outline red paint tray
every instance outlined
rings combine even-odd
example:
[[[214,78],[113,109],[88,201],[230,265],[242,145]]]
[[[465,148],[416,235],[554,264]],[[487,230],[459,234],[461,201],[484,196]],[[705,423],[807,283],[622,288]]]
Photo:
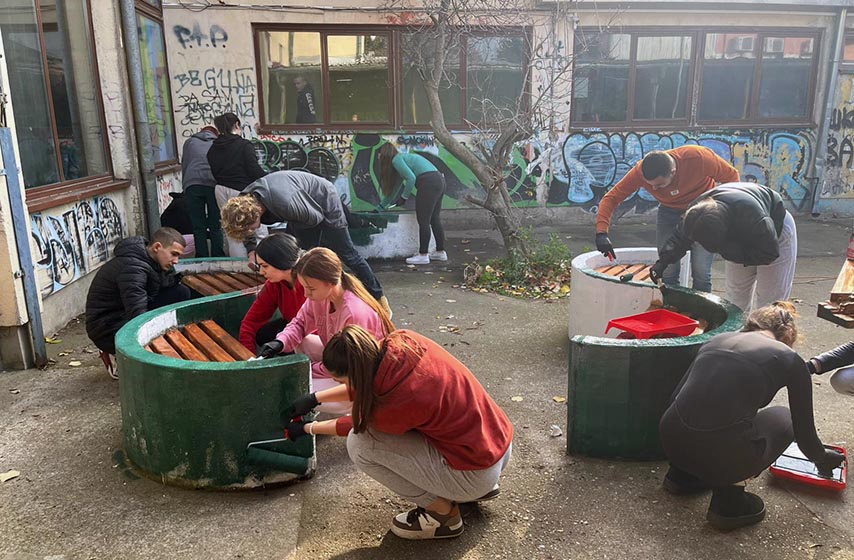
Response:
[[[613,327],[634,335],[638,339],[647,339],[657,335],[665,334],[675,337],[687,336],[694,332],[700,322],[684,315],[664,309],[659,309],[639,314],[615,319],[609,321],[605,333]]]
[[[839,491],[844,490],[846,486],[847,472],[847,456],[844,448],[836,446],[826,445],[828,449],[836,450],[846,456],[846,460],[832,472],[831,476],[824,476],[818,473],[817,467],[801,452],[796,443],[792,443],[776,461],[769,467],[769,471],[774,475],[780,478],[794,481],[816,487]]]

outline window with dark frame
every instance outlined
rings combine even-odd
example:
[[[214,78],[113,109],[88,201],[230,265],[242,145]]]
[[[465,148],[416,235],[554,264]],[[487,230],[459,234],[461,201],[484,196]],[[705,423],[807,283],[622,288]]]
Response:
[[[738,30],[716,31],[684,30],[628,30],[606,33],[581,29],[576,35],[573,89],[572,122],[574,126],[686,126],[690,124],[715,125],[764,125],[783,122],[808,124],[811,117],[820,33],[810,30]]]
[[[69,0],[61,3],[51,0],[7,0],[0,9],[0,23],[8,65],[10,96],[15,109],[15,132],[17,137],[25,187],[29,189],[102,177],[108,180],[111,174],[99,89],[87,0]]]
[[[429,126],[430,110],[418,68],[423,56],[428,64],[433,51],[429,35],[400,29],[352,27],[320,28],[262,25],[254,28],[261,107],[261,130],[273,128],[342,127],[379,126],[401,128]],[[500,33],[463,37],[460,44],[450,44],[444,75],[440,84],[440,93],[447,126],[462,127],[466,121],[476,122],[515,106],[524,88],[524,66],[527,62],[526,43],[520,29]]]
[[[844,43],[842,59],[842,64],[854,64],[854,33],[847,33],[844,38]]]

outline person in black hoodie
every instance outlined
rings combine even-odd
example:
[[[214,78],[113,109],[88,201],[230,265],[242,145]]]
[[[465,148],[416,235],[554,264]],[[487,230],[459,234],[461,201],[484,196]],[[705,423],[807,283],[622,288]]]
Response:
[[[183,252],[186,242],[179,232],[171,228],[159,228],[149,241],[142,237],[130,237],[119,242],[115,247],[114,256],[98,270],[88,292],[85,308],[85,324],[87,335],[101,352],[101,356],[111,376],[116,378],[113,356],[115,352],[115,335],[121,327],[133,318],[147,311],[191,298],[189,289],[180,282],[180,275],[173,269]]]
[[[784,206],[781,196],[767,187],[751,183],[727,183],[710,190],[695,200],[688,208],[674,234],[664,243],[657,262],[651,267],[650,276],[654,282],[658,282],[667,266],[680,260],[695,241],[710,252],[720,254],[726,261],[726,299],[746,311],[788,299],[791,292],[797,252],[797,234],[794,220]]]
[[[196,257],[224,257],[223,235],[220,223],[219,209],[215,196],[216,181],[212,173],[207,157],[208,152],[218,135],[217,128],[207,125],[202,130],[193,135],[184,142],[182,154],[182,178],[186,208],[192,225]],[[208,235],[210,235],[211,247],[208,251]]]
[[[250,184],[267,174],[259,164],[252,142],[242,137],[241,120],[233,113],[226,113],[215,117],[214,123],[220,134],[213,142],[207,153],[207,160],[216,183],[215,192],[216,201],[220,209],[231,199]],[[230,257],[245,256],[241,244],[229,238],[226,245]],[[262,230],[261,236],[266,236],[266,230]]]

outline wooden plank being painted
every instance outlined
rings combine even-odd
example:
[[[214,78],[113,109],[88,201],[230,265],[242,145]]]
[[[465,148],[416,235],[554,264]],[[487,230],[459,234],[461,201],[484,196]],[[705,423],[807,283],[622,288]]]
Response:
[[[184,327],[183,332],[187,339],[191,341],[195,347],[204,353],[212,362],[235,362],[234,358],[205,332],[201,327],[196,324],[189,324]]]
[[[196,276],[216,290],[218,294],[230,293],[235,291],[232,287],[225,283],[214,275],[212,274],[200,274]]]
[[[184,359],[171,345],[163,336],[161,336],[151,341],[147,348],[150,347],[153,352],[178,359]]]
[[[250,287],[254,287],[262,284],[266,281],[264,277],[258,274],[253,275],[246,273],[235,273],[233,276],[241,281],[245,283]]]
[[[172,329],[163,335],[166,339],[178,352],[184,359],[196,361],[209,362],[208,358],[189,341],[180,330]]]
[[[242,361],[254,357],[254,354],[233,337],[220,326],[212,320],[200,321],[199,325],[215,342],[229,353],[234,359]]]
[[[854,293],[854,262],[846,259],[831,291],[830,301],[833,302],[845,301],[849,300]]]
[[[185,275],[182,279],[182,283],[204,296],[218,295],[220,292],[218,291],[212,286],[203,281],[198,275]]]
[[[215,273],[214,277],[225,284],[231,287],[231,291],[239,291],[245,289],[245,286],[239,281],[232,277],[232,275],[228,273]]]

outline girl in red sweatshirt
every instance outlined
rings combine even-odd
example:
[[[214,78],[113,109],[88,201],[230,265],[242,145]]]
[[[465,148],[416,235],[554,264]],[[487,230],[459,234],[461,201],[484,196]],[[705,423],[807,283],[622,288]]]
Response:
[[[499,476],[510,459],[513,430],[511,422],[468,369],[438,344],[412,331],[397,330],[380,342],[360,327],[353,325],[346,327],[329,341],[323,353],[323,364],[341,386],[300,397],[287,412],[292,418],[306,414],[321,403],[353,400],[352,415],[322,422],[291,421],[288,427],[289,438],[295,439],[307,433],[346,436],[349,456],[362,471],[401,496],[414,502],[418,507],[394,517],[391,529],[398,536],[408,539],[448,538],[460,535],[463,529],[458,503],[483,501],[497,496]]]

